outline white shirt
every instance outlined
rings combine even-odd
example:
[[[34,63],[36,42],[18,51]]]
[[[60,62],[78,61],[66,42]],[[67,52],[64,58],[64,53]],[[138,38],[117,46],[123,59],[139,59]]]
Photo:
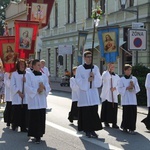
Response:
[[[137,93],[140,91],[140,86],[139,88],[138,82],[136,77],[132,76],[132,78],[130,79],[126,79],[125,77],[121,77],[121,78],[118,85],[118,90],[121,95],[121,105],[137,105],[137,101],[136,94]],[[130,85],[130,81],[133,81],[134,87],[133,91],[129,92],[131,91],[125,89]]]
[[[79,88],[74,77],[71,77],[70,80],[70,87],[72,91],[72,100],[73,102],[78,101],[79,97]]]
[[[41,72],[44,73],[48,78],[50,75],[48,68],[44,66],[45,67],[41,68]]]
[[[95,64],[94,67],[92,71],[94,74],[94,79],[92,83],[92,88],[90,88],[90,82],[88,80],[91,70],[92,69],[86,69],[82,66],[84,65],[81,65],[77,68],[76,73],[76,79],[75,77],[76,82],[79,87],[79,94],[78,107],[87,106],[92,106],[100,104],[99,94],[98,91],[98,87],[100,87],[102,83],[102,79],[100,74],[99,69]]]
[[[12,100],[12,105],[18,105],[22,104],[22,99],[17,92],[19,91],[22,92],[23,88],[23,74],[18,74],[18,73],[16,70],[14,73],[13,71],[11,78],[11,82],[10,87],[11,85]],[[23,99],[23,104],[27,104],[27,101],[25,96]],[[24,89],[24,95],[26,92],[25,87]],[[26,84],[26,83],[25,81],[24,84],[24,88]],[[26,73],[25,76],[26,78]]]
[[[27,73],[26,86],[25,85],[26,93],[28,96],[27,100],[28,102],[28,108],[29,110],[34,109],[40,109],[45,108],[47,107],[47,103],[46,98],[48,94],[51,89],[50,90],[50,85],[49,85],[47,76],[44,74],[43,74],[40,76],[36,76],[32,73],[31,75],[31,73]],[[39,83],[42,82],[44,85],[45,86],[45,90],[41,93],[39,94],[37,91],[39,87]]]
[[[30,73],[33,73],[31,69],[30,68],[26,68],[26,71]]]
[[[146,77],[145,85],[147,94],[147,107],[150,107],[150,73],[148,73]]]
[[[4,79],[5,89],[5,93],[4,100],[7,102],[11,102],[12,100],[12,98],[10,86],[10,77],[9,79],[10,73],[6,72],[4,75]]]
[[[119,93],[117,88],[118,84],[118,82],[120,78],[117,74],[113,75],[110,75],[109,71],[104,71],[102,75],[102,79],[103,83],[101,95],[102,101],[103,102],[106,100],[110,101],[108,102],[113,102],[118,103],[118,95]],[[112,92],[110,89],[111,89],[111,85],[114,89],[115,88],[117,89]],[[112,80],[112,86],[111,84],[111,79]],[[113,98],[112,96],[113,93]]]

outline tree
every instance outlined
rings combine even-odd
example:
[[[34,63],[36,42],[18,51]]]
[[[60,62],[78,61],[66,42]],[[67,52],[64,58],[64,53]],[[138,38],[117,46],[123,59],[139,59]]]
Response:
[[[18,2],[22,0],[0,0],[0,35],[3,35],[3,30],[5,19],[6,18],[5,15],[5,10],[8,5],[10,2],[11,1]]]

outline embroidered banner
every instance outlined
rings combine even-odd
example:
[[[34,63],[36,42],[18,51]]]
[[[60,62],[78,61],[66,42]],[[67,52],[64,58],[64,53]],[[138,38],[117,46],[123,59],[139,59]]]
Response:
[[[33,21],[37,21],[39,22],[41,27],[44,27],[48,25],[51,12],[54,2],[54,0],[26,0],[28,15],[28,20]]]
[[[103,57],[107,63],[112,62],[116,62],[116,59],[119,55],[118,49],[119,47],[119,28],[117,27],[108,27],[110,26],[103,28],[98,28],[98,36],[100,45],[100,49],[101,57]]]
[[[2,60],[3,64],[4,67],[6,72],[12,72],[16,70],[16,64],[15,64],[17,60],[18,56],[18,53],[15,52],[15,37],[13,36],[1,36],[0,39],[0,56]]]
[[[84,31],[80,30],[78,32],[78,65],[80,65],[84,63],[83,60],[84,46],[85,45],[88,33],[88,31],[86,31],[82,30]]]
[[[24,59],[29,59],[29,55],[35,53],[35,47],[36,39],[38,31],[39,22],[35,21],[27,21],[19,20],[15,20],[15,29],[16,33],[15,40],[15,51],[19,53],[19,58]]]

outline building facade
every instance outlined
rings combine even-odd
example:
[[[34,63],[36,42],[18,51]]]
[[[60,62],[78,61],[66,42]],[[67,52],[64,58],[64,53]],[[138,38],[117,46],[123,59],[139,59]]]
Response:
[[[42,46],[41,57],[47,60],[47,65],[50,69],[51,75],[54,80],[59,79],[63,74],[64,69],[71,71],[71,67],[78,65],[77,59],[78,51],[78,30],[85,30],[89,31],[85,45],[85,49],[91,50],[92,46],[93,26],[93,21],[91,18],[91,11],[95,6],[94,1],[90,0],[84,0],[80,1],[74,0],[56,0],[54,5],[52,11],[50,18],[50,25],[49,29],[43,31]],[[120,34],[119,38],[120,44],[119,57],[116,63],[117,69],[119,74],[122,74],[122,68],[125,63],[129,63],[134,65],[136,57],[135,52],[128,51],[127,46],[127,29],[132,27],[132,22],[136,22],[137,15],[130,12],[125,11],[121,11],[120,0],[100,0],[100,4],[104,14],[100,22],[99,27],[107,27],[106,21],[107,19],[107,13],[108,15],[108,25],[119,25]],[[150,66],[150,8],[150,4],[149,0],[130,0],[132,1],[127,0],[126,9],[138,9],[138,21],[144,23],[144,25],[147,30],[147,50],[138,52],[138,63],[142,63],[146,66]],[[101,58],[99,48],[99,43],[97,35],[97,31],[95,35],[94,56],[94,63],[99,66],[101,72],[105,67],[105,62],[103,58]],[[60,64],[58,50],[59,45],[72,45],[73,49],[73,55],[67,55],[61,56],[64,62]]]
[[[88,36],[84,48],[87,50],[91,50],[92,46],[93,30],[93,19],[91,19],[91,11],[95,6],[95,2],[92,0],[81,0],[83,1],[75,0],[55,0],[52,11],[50,17],[50,23],[47,29],[40,29],[40,37],[37,41],[37,49],[38,53],[37,57],[46,60],[46,65],[49,69],[51,73],[52,80],[60,80],[61,76],[62,76],[65,69],[71,70],[72,67],[78,65],[78,30],[83,30],[88,31]],[[124,64],[127,63],[134,65],[136,61],[134,61],[138,58],[138,63],[141,63],[149,67],[150,65],[150,4],[150,0],[127,0],[126,6],[125,10],[136,10],[138,7],[138,21],[144,23],[144,26],[147,31],[147,50],[138,52],[138,57],[134,54],[136,52],[128,51],[127,44],[127,29],[132,27],[132,22],[137,22],[137,14],[126,11],[121,11],[120,0],[100,0],[98,3],[100,4],[103,11],[103,15],[99,25],[99,27],[107,27],[107,19],[108,21],[108,25],[118,25],[120,33],[119,38],[120,44],[119,57],[116,63],[116,67],[118,74],[122,74],[122,69]],[[6,20],[8,23],[9,30],[11,35],[15,35],[14,26],[14,21],[19,19],[26,20],[27,16],[27,8],[23,0],[19,3],[11,2],[6,10]],[[105,61],[100,55],[98,35],[96,30],[95,38],[94,51],[93,55],[94,57],[94,64],[98,65],[102,73],[106,66]],[[60,55],[58,52],[58,47],[61,45],[72,45],[72,55]],[[40,39],[42,40],[40,43]]]

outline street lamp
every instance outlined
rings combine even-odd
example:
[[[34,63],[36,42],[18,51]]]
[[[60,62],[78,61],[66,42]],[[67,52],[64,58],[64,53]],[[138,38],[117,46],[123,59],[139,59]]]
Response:
[[[129,9],[125,9],[125,8],[127,1],[128,0],[120,0],[121,10],[124,11],[136,14],[136,22],[140,21],[139,20],[139,12],[138,7],[137,5],[136,9],[133,10]],[[138,52],[137,50],[135,54],[136,54],[135,58],[136,56],[136,64],[138,64]]]

